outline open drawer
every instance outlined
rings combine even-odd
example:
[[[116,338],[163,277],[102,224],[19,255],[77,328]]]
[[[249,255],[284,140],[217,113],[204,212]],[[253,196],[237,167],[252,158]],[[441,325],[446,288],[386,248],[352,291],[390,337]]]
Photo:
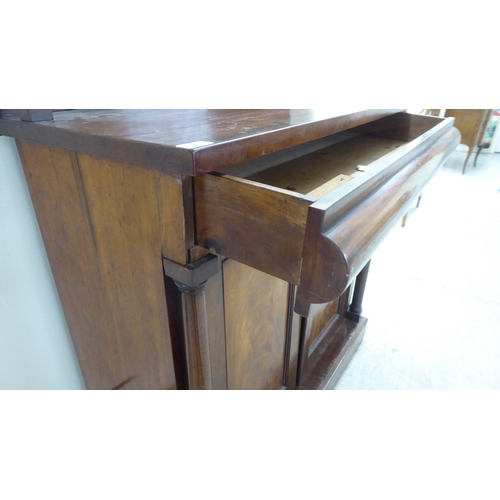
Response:
[[[458,145],[460,136],[451,119],[398,113],[324,138],[240,164],[220,172],[194,178],[197,243],[218,253],[297,285],[296,312],[307,317],[310,303],[326,303],[341,295],[364,266],[386,234],[402,216],[448,154]]]

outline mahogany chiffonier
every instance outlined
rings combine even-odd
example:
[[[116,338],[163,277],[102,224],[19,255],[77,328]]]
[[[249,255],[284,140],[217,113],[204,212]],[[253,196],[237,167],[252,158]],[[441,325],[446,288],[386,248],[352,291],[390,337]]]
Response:
[[[87,389],[332,389],[362,338],[367,322],[360,312],[371,257],[382,240],[418,198],[424,187],[461,138],[451,119],[409,114],[401,110],[370,110],[339,112],[316,110],[63,110],[48,112],[35,110],[1,114],[0,133],[15,138],[54,277]]]

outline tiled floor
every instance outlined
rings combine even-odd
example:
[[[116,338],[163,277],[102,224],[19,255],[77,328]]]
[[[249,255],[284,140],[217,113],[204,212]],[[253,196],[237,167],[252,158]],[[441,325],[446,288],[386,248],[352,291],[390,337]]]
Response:
[[[364,302],[364,314],[369,321],[363,342],[337,385],[335,389],[500,389],[500,154],[481,154],[474,169],[471,156],[465,175],[460,174],[466,153],[455,151],[424,191],[420,207],[410,212],[405,228],[397,227],[377,251],[372,261]]]

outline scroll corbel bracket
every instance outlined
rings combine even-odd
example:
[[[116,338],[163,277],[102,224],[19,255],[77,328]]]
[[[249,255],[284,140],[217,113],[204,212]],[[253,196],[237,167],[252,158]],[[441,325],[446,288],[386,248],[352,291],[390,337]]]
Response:
[[[209,254],[197,261],[186,265],[182,265],[170,260],[164,258],[163,262],[165,274],[176,282],[180,283],[187,287],[197,288],[219,272],[219,260],[217,256],[212,254]]]

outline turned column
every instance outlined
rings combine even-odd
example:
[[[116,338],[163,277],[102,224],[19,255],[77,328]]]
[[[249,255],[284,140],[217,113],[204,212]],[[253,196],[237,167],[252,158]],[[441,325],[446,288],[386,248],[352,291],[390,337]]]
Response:
[[[362,303],[367,280],[370,263],[370,260],[365,266],[359,273],[356,279],[355,284],[352,301],[346,314],[346,317],[351,320],[357,322],[360,320],[362,311]]]
[[[182,317],[189,389],[212,389],[212,379],[205,293],[205,286],[208,280],[219,272],[219,260],[217,256],[210,254],[195,262],[183,266],[164,258],[164,266],[165,274],[171,278],[181,292],[182,310]]]

